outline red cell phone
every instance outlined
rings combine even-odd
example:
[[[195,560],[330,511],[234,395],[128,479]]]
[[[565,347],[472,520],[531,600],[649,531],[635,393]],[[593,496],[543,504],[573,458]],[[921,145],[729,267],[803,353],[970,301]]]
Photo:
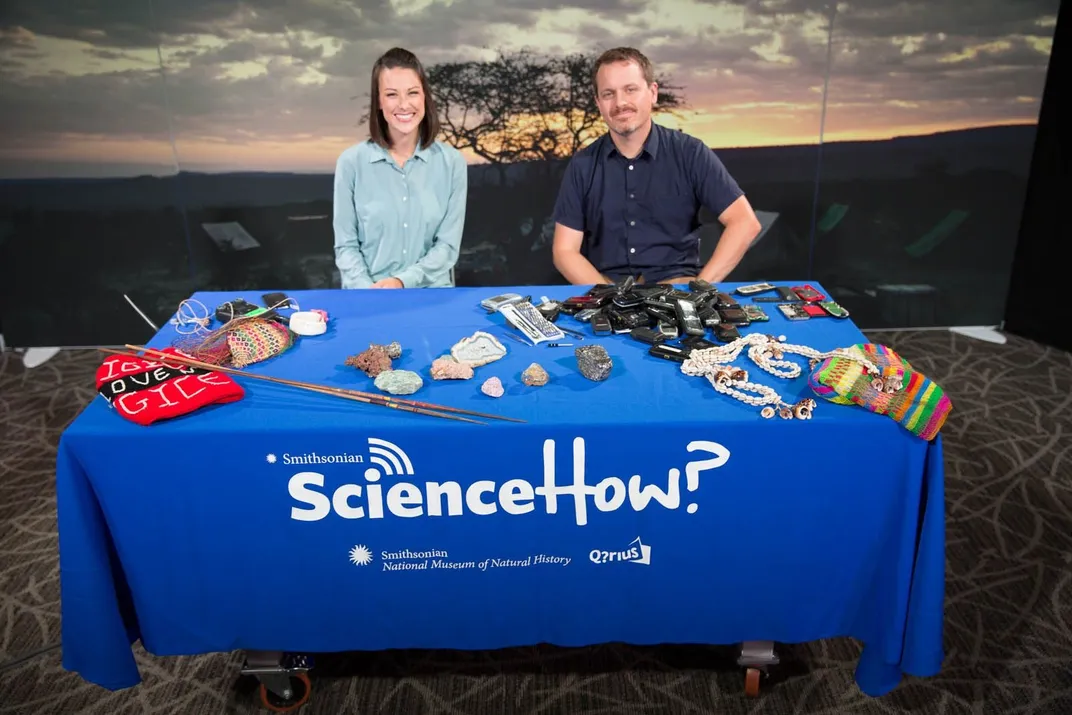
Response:
[[[812,317],[829,317],[830,314],[820,305],[808,302],[801,306],[808,315]]]
[[[803,286],[795,286],[791,289],[799,296],[801,300],[808,302],[817,302],[825,300],[825,296],[817,291],[811,285],[805,285]]]

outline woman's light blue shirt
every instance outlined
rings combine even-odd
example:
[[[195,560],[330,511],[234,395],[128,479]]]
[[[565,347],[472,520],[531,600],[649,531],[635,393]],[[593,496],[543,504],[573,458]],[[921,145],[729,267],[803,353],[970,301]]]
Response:
[[[369,140],[346,149],[339,157],[335,170],[333,217],[335,255],[344,288],[365,288],[380,280],[393,277],[400,279],[406,288],[453,286],[452,269],[457,261],[464,224],[467,194],[467,165],[459,150],[438,141],[416,153],[400,168],[386,149]]]

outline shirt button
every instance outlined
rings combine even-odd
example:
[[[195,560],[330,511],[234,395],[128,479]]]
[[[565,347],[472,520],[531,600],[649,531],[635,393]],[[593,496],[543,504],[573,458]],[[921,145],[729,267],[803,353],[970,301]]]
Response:
[[[630,200],[631,199],[635,198],[635,194],[631,193],[629,195]]]
[[[409,224],[405,223],[403,225],[404,228],[407,228]]]
[[[635,253],[635,248],[631,248],[630,251],[630,253]]]
[[[407,199],[407,197],[403,196],[402,199],[404,201],[408,200]]]
[[[635,220],[631,220],[630,222],[630,226],[635,226]]]
[[[633,171],[634,167],[633,165],[629,165],[628,169]]]

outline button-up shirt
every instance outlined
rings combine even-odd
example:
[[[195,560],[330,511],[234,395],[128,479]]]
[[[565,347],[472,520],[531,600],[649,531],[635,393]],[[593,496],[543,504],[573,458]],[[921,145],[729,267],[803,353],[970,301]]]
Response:
[[[680,276],[695,276],[700,269],[699,248],[699,208],[704,205],[717,216],[744,194],[715,153],[695,137],[654,124],[640,154],[632,159],[624,157],[606,134],[574,155],[567,168],[554,210],[554,221],[585,234],[581,252],[604,275],[615,280],[630,275],[652,282]]]
[[[335,255],[344,288],[365,288],[380,280],[395,276],[408,288],[453,286],[452,269],[457,262],[464,224],[467,193],[467,165],[463,156],[455,148],[437,141],[425,149],[420,149],[400,168],[388,151],[374,142],[366,141],[346,149],[338,159],[335,171],[333,217]]]

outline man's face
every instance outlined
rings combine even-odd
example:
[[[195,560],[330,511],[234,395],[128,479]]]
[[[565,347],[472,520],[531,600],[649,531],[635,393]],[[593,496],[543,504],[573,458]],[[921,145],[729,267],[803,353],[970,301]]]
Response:
[[[597,74],[597,104],[604,120],[613,132],[622,136],[628,136],[647,123],[657,98],[657,83],[647,84],[640,66],[631,60],[602,65]]]

